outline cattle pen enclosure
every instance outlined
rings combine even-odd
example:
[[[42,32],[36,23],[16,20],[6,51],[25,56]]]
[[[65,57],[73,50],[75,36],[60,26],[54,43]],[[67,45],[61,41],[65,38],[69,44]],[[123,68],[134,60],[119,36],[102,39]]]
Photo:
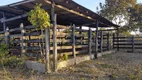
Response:
[[[80,27],[76,28],[75,29],[75,25],[71,26],[69,26],[57,25],[57,51],[58,53],[57,58],[58,62],[65,60],[67,60],[63,58],[68,57],[70,59],[75,58],[81,55],[91,55],[89,56],[93,59],[92,55],[95,54],[95,31],[90,30],[92,29],[86,30],[78,28]],[[7,34],[5,37],[7,41],[6,41],[9,45],[9,50],[10,54],[22,56],[20,55],[24,54],[26,55],[28,60],[34,61],[38,61],[44,58],[43,55],[46,55],[40,52],[43,51],[45,51],[46,44],[45,43],[45,37],[40,37],[41,35],[41,31],[39,30],[35,30],[33,26],[25,26],[22,24],[20,24],[19,27],[12,29],[8,29],[7,27],[5,34]],[[113,49],[113,35],[115,34],[109,34],[108,32],[104,31],[99,31],[98,34],[98,45],[97,49],[98,48],[97,52],[101,53],[105,51],[109,51]],[[49,59],[52,61],[54,57],[53,50],[53,41],[52,26],[50,30],[49,28],[50,39],[49,50]],[[45,33],[45,31],[42,32]],[[44,63],[43,61],[42,63]],[[73,63],[75,63],[74,61]]]
[[[11,4],[0,7],[0,19],[1,17],[0,24],[0,32],[2,39],[2,41],[4,41],[8,44],[9,48],[9,52],[10,54],[19,55],[22,57],[26,56],[26,60],[28,60],[36,62],[44,63],[44,68],[48,71],[57,71],[59,61],[64,60],[72,59],[72,61],[69,61],[75,64],[77,63],[76,61],[78,56],[87,55],[87,59],[97,59],[99,55],[99,53],[103,53],[106,51],[110,51],[114,48],[113,44],[118,42],[119,38],[118,40],[119,32],[118,34],[119,27],[103,17],[95,13],[88,9],[87,9],[71,0],[24,0],[26,1],[22,1],[15,3]],[[37,3],[38,3],[42,4],[42,8],[49,13],[51,19],[51,23],[52,25],[44,30],[43,31],[35,29],[28,20],[28,15],[27,13],[35,7]],[[117,42],[114,42],[114,35],[117,39]],[[101,30],[101,28],[106,28],[105,30]],[[83,27],[87,27],[84,30]],[[117,48],[119,47],[118,45]]]

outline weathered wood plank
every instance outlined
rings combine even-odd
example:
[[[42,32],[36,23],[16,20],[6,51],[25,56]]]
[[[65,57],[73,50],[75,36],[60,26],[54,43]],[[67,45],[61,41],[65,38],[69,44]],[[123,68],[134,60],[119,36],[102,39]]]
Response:
[[[13,34],[11,35],[9,36],[11,37],[21,37],[21,34]]]
[[[94,58],[97,59],[98,57],[97,58],[98,50],[98,27],[99,23],[97,19],[96,23],[97,23],[96,27],[96,31],[95,44],[95,51]]]
[[[92,31],[93,30],[89,29],[88,35],[89,37],[88,38],[88,42],[89,50],[88,48],[90,57],[92,60],[92,52],[91,54],[92,50]]]
[[[110,50],[110,34],[108,32],[107,37],[107,49]]]
[[[23,14],[21,15],[7,19],[3,20],[2,23],[12,21],[18,19],[24,18],[28,16],[28,14]]]
[[[72,30],[72,51],[75,61],[76,64],[76,55],[75,52],[76,54],[76,50],[75,47],[76,49],[75,43],[76,45],[75,38],[75,25],[73,23]]]
[[[20,31],[21,31],[21,28],[13,28],[15,29],[10,29],[9,32]]]
[[[50,60],[49,62],[50,58],[49,60],[50,50],[50,33],[49,35],[50,31],[49,28],[46,28],[45,31],[45,45],[46,43],[45,48],[46,46],[45,50],[46,54],[45,52],[46,56],[46,67],[47,71],[50,71],[50,65],[49,64]]]
[[[56,42],[57,38],[57,30],[56,32],[57,28],[57,16],[54,12],[54,7],[55,5],[53,1],[51,11],[51,19],[53,23],[53,47],[54,61],[54,70],[56,73],[57,69],[57,40]]]
[[[24,48],[25,47],[24,38],[25,40],[24,35],[25,31],[24,30],[24,24],[22,23],[20,24],[21,32],[21,37],[20,38],[21,42],[21,46],[20,44],[21,48],[21,56],[23,57],[25,53],[26,52]]]
[[[63,50],[68,49],[66,50],[71,49],[72,49],[72,46],[59,46],[58,45],[57,50]],[[38,46],[28,46],[26,47],[24,48],[28,50],[33,50],[31,49],[36,50],[37,49],[38,50],[41,48]],[[77,44],[76,49],[81,48],[88,48],[88,45],[78,45]],[[50,50],[53,50],[53,47],[50,47]]]
[[[87,30],[76,28],[76,31],[83,32],[88,32],[88,30]]]
[[[103,31],[99,32],[101,33],[100,36],[101,36],[100,45],[100,52],[104,51],[103,50]]]

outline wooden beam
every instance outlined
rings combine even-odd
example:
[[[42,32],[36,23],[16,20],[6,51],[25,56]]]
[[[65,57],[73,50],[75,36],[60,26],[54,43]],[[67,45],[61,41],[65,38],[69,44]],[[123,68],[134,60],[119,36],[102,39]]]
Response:
[[[118,29],[107,29],[105,30],[98,30],[101,31],[114,31]]]
[[[72,52],[74,57],[75,63],[76,65],[76,52],[75,47],[76,49],[75,43],[76,45],[75,38],[75,25],[73,23],[72,30]]]
[[[24,48],[25,46],[24,39],[25,39],[24,35],[25,31],[24,28],[24,24],[22,23],[20,24],[21,32],[21,37],[20,35],[21,39],[20,37],[21,41],[21,56],[23,57],[25,53],[26,52]]]
[[[88,44],[89,48],[88,46],[89,50],[88,48],[89,51],[90,59],[92,59],[92,32],[91,27],[88,32]]]
[[[29,42],[31,40],[31,36],[29,34],[28,39]],[[31,46],[31,43],[28,43],[28,46]],[[25,40],[25,42],[26,42],[26,41]]]
[[[80,39],[81,46],[83,44],[82,40],[83,40],[82,36]],[[79,31],[80,36],[82,33],[82,31]],[[82,30],[82,26],[80,26],[79,29]]]
[[[50,58],[49,60],[50,50],[50,34],[49,36],[50,31],[49,28],[46,28],[45,31],[45,42],[46,46],[45,44],[46,50],[45,49],[46,53],[46,70],[49,74],[51,72],[50,67],[50,63],[49,65],[50,60],[49,62]]]
[[[54,1],[53,3],[52,1],[51,8],[51,19],[53,26],[53,52],[54,56],[53,67],[55,73],[57,70],[57,31],[56,33],[57,27],[57,21],[56,23],[57,19],[57,15],[55,13],[55,9],[54,11],[55,5]]]
[[[111,34],[107,33],[107,49],[110,50],[110,35]]]
[[[56,7],[64,10],[74,14],[85,18],[90,20],[95,21],[92,17],[85,15],[73,10],[71,10],[61,5],[55,5]],[[48,0],[44,1],[49,4],[52,4],[52,2]]]
[[[29,14],[25,14],[21,15],[7,19],[1,20],[2,24],[3,23],[15,20],[27,17],[28,15]]]
[[[113,48],[114,50],[115,38],[115,33],[113,33]]]
[[[5,40],[6,44],[9,44],[9,28],[7,26],[5,33]]]
[[[98,56],[98,27],[99,23],[97,19],[96,24],[97,24],[96,27],[96,31],[95,44],[95,51],[94,58],[97,59],[98,58],[97,54]]]
[[[11,7],[23,4],[35,1],[36,0],[26,0],[28,1],[23,1],[15,3],[8,5],[8,7]]]
[[[101,36],[100,45],[100,51],[102,54],[103,50],[103,31],[99,32],[101,33],[100,36]]]

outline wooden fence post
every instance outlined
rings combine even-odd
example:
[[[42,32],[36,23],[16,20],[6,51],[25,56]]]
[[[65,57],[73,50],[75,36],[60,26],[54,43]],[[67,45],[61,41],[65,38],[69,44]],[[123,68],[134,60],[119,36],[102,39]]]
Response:
[[[9,28],[7,26],[5,33],[5,40],[6,44],[9,44]]]
[[[114,50],[115,38],[115,34],[113,32],[113,48]]]
[[[134,44],[134,36],[132,36],[132,52],[134,52],[134,47],[135,49]]]
[[[55,5],[54,0],[50,1],[52,2],[51,7],[51,19],[53,26],[53,52],[54,56],[53,67],[55,73],[57,70],[57,55],[58,57],[57,52],[57,31],[56,33],[57,27],[57,15],[55,14],[55,10],[54,9]]]
[[[29,35],[28,38],[28,40],[31,40],[31,35]],[[31,43],[28,43],[28,46],[31,46]],[[29,33],[30,33],[30,32],[29,31]],[[39,43],[38,44],[39,46]]]
[[[119,51],[119,28],[117,28],[117,51]]]
[[[73,23],[72,30],[72,50],[75,62],[76,65],[76,56],[75,43],[75,25]]]
[[[101,36],[100,43],[100,52],[103,52],[103,31],[99,32],[101,33],[100,36]]]
[[[56,73],[57,69],[57,55],[58,57],[57,52],[57,31],[56,33],[57,28],[57,24],[56,20],[58,19],[56,19],[57,17],[56,13],[54,16],[53,29],[53,47],[54,61],[54,70]]]
[[[110,39],[110,34],[108,32],[107,37],[107,49],[110,50],[110,40],[109,37]]]
[[[21,56],[23,57],[26,51],[25,49],[24,49],[26,44],[24,42],[25,37],[24,36],[25,32],[23,23],[20,24],[21,32]]]
[[[83,42],[82,39],[83,41],[82,31],[79,32],[79,33],[81,36],[80,40],[82,40],[80,42],[82,46]],[[82,26],[80,26],[79,28],[81,31],[82,27]]]
[[[97,24],[96,27],[96,31],[95,44],[95,51],[94,58],[97,59],[98,57],[98,25],[99,23],[97,19],[96,24]]]
[[[50,61],[49,57],[50,53],[50,37],[49,32],[50,34],[50,30],[51,29],[47,28],[45,30],[45,41],[46,47],[45,45],[46,49],[46,69],[47,73],[48,73],[52,72],[50,70],[50,66],[49,61],[50,63],[49,59]]]
[[[88,51],[89,50],[90,59],[92,59],[92,31],[89,27],[88,36],[88,49],[89,47]]]

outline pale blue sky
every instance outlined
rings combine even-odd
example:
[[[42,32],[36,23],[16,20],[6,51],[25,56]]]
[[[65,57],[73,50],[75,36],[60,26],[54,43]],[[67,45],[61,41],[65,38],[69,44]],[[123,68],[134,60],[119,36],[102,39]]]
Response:
[[[76,2],[84,6],[89,9],[90,9],[95,12],[96,12],[96,7],[100,5],[99,4],[100,2],[104,3],[106,1],[104,0],[73,0]],[[19,1],[22,1],[20,0],[0,0],[0,6],[8,4]],[[137,3],[142,3],[142,0],[136,0],[139,2]]]

